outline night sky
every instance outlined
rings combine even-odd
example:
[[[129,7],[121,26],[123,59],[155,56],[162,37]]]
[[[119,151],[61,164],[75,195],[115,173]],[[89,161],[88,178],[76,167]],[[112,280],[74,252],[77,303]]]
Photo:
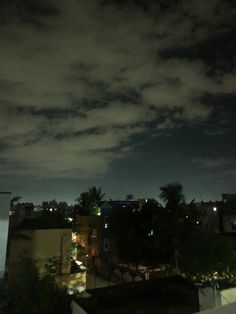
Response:
[[[234,1],[220,0],[133,1],[55,0],[51,1],[24,0],[18,1],[0,0],[0,190],[22,196],[22,200],[38,202],[54,198],[71,202],[90,185],[101,186],[107,197],[121,198],[128,194],[133,194],[138,197],[158,197],[160,186],[170,182],[179,182],[183,184],[187,199],[206,200],[221,199],[221,193],[236,193],[236,39],[236,6]]]

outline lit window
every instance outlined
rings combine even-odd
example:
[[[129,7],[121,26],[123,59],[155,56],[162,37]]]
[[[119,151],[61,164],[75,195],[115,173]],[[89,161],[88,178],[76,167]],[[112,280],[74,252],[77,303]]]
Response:
[[[216,212],[217,211],[217,207],[213,207],[213,211]]]
[[[148,234],[149,238],[151,236],[153,236],[153,229],[151,229],[151,230]]]

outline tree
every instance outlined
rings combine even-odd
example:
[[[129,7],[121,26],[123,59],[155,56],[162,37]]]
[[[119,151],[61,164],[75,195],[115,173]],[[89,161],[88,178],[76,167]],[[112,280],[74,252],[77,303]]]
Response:
[[[99,214],[100,210],[100,206],[103,204],[105,196],[105,193],[102,193],[102,191],[100,187],[98,188],[94,186],[91,186],[88,190],[87,192],[84,192],[80,194],[80,196],[75,200],[79,202],[79,206],[81,207],[81,212],[86,214],[95,215]]]
[[[164,203],[166,209],[172,211],[172,213],[174,213],[180,209],[183,205],[185,202],[185,200],[183,192],[183,187],[181,184],[177,183],[170,183],[166,185],[161,187],[160,188],[160,197],[161,199]]]
[[[183,272],[191,277],[194,277],[199,280],[213,280],[213,273],[217,275],[217,277],[226,279],[231,271],[231,274],[235,272],[235,268],[236,258],[234,251],[233,244],[229,241],[221,236],[201,229],[196,227],[192,228],[191,233],[186,237],[185,242],[181,249],[180,253],[179,266],[182,272]]]
[[[160,197],[164,203],[163,209],[159,211],[156,220],[156,226],[158,234],[157,239],[159,248],[162,253],[162,261],[178,273],[183,273],[191,277],[204,278],[210,278],[214,272],[222,275],[229,268],[235,266],[235,257],[232,249],[232,245],[227,241],[221,239],[219,235],[204,231],[196,222],[196,214],[194,211],[194,201],[190,202],[191,203],[186,205],[182,185],[175,183],[160,187]]]
[[[79,209],[79,213],[82,212],[82,214],[88,215],[90,211],[91,206],[92,208],[91,198],[89,194],[89,192],[84,192],[82,193],[81,193],[79,197],[75,200],[79,203],[80,211]]]
[[[178,183],[170,183],[160,188],[160,197],[164,204],[164,205],[158,216],[156,221],[159,232],[159,238],[158,238],[160,250],[162,251],[162,256],[166,263],[174,267],[177,274],[179,271],[179,252],[189,227],[188,220],[186,220],[187,204],[186,206],[183,190],[183,186]]]
[[[12,209],[13,207],[14,206],[16,202],[17,202],[22,198],[20,196],[17,196],[13,197],[10,201],[10,205]]]
[[[58,290],[55,284],[54,277],[51,271],[45,273],[43,277],[39,275],[38,270],[34,263],[32,259],[28,258],[22,258],[19,263],[19,269],[15,284],[11,288],[9,291],[10,304],[9,305],[10,309],[10,313],[15,314],[40,314],[42,313],[47,314],[62,313],[64,314],[69,313],[69,301],[67,296],[62,292]]]
[[[97,186],[91,186],[88,191],[89,194],[92,200],[93,204],[95,207],[99,207],[103,204],[104,200],[106,194],[104,193],[102,193],[101,187],[97,188],[95,187]]]

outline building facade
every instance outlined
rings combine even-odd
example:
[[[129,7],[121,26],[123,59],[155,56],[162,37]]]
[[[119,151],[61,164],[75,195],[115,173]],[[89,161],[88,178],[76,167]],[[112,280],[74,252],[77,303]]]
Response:
[[[8,235],[9,223],[10,207],[11,193],[9,192],[0,192],[0,278],[4,277],[5,272],[6,258],[7,247]]]

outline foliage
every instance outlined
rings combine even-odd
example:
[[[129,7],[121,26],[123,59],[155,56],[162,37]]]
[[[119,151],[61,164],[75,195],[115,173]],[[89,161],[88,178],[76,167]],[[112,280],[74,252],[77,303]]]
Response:
[[[62,292],[58,291],[55,284],[54,279],[51,273],[46,273],[44,277],[40,277],[37,268],[31,258],[23,258],[20,262],[20,266],[19,273],[16,284],[14,286],[10,291],[10,312],[13,314],[40,314],[42,313],[47,314],[62,313],[64,314],[69,313],[69,304],[67,298],[67,296],[63,294],[63,299],[62,296]]]
[[[59,267],[59,262],[58,257],[53,257],[47,260],[49,261],[45,264],[46,275],[53,278],[56,275],[58,267]]]
[[[177,183],[170,183],[165,186],[160,187],[160,197],[161,199],[164,203],[165,204],[165,208],[170,211],[174,214],[175,212],[179,212],[179,210],[185,202],[183,191],[183,187],[181,184]]]
[[[19,201],[21,198],[20,196],[15,196],[10,200],[10,204],[11,208],[15,205],[15,203]]]
[[[133,212],[130,208],[114,208],[111,217],[111,228],[113,235],[116,250],[121,261],[136,264],[142,263],[156,265],[162,265],[172,273],[183,274],[193,278],[209,278],[212,274],[217,272],[219,277],[228,270],[234,271],[236,262],[231,243],[224,240],[217,234],[206,232],[197,223],[197,218],[193,200],[189,205],[185,201],[183,188],[180,184],[172,183],[160,188],[160,196],[164,204],[162,207],[156,200],[149,200],[140,211]]]
[[[183,188],[180,184],[169,184],[160,188],[161,191],[160,196],[164,202],[165,206],[158,216],[156,221],[160,236],[158,239],[159,247],[163,253],[163,260],[174,269],[178,273],[183,273],[192,277],[208,277],[214,272],[220,274],[224,272],[235,264],[235,257],[230,243],[225,240],[223,241],[220,236],[214,233],[207,232],[197,225],[196,214],[193,201],[189,204],[185,203]]]
[[[235,270],[236,258],[232,244],[232,243],[223,238],[219,235],[205,231],[201,229],[197,228],[193,228],[190,235],[186,237],[184,245],[180,253],[180,258],[179,265],[181,270],[185,273],[192,277],[194,276],[199,279],[207,277],[211,277],[213,273],[216,273],[219,278],[223,277],[226,272],[233,271]]]
[[[88,190],[88,191],[81,193],[79,197],[75,200],[78,201],[80,208],[81,208],[80,213],[86,215],[97,215],[99,212],[100,211],[100,207],[103,203],[105,195],[105,193],[102,193],[102,191],[100,187],[98,188],[94,186],[91,186]]]

